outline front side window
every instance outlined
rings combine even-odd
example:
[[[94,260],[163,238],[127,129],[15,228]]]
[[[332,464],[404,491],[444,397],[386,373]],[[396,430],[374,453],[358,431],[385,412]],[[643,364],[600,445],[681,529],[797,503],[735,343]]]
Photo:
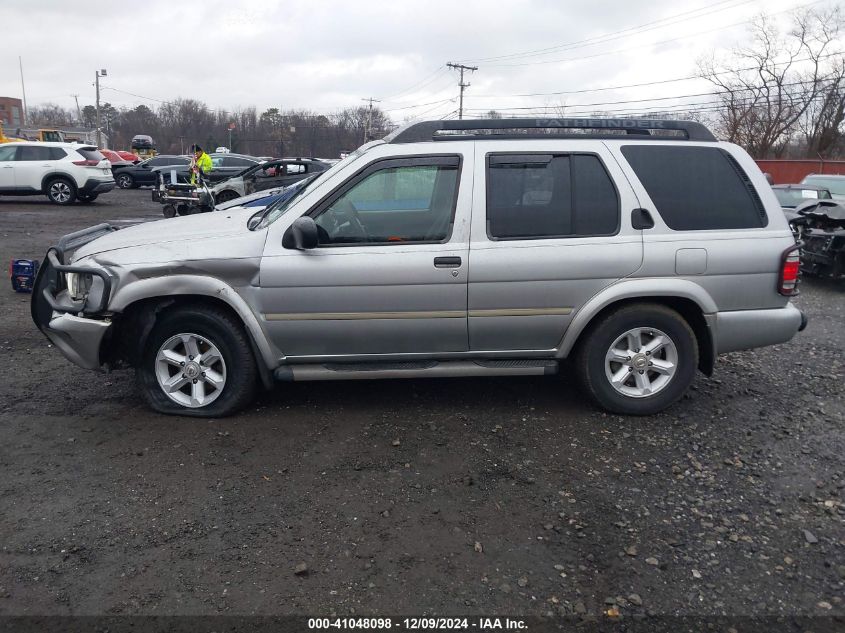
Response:
[[[422,159],[387,160],[368,169],[315,217],[321,245],[352,244],[395,244],[445,241],[450,236],[458,188],[459,157],[438,157],[429,161]]]
[[[598,157],[590,154],[555,155],[545,154],[495,154],[488,157],[487,176],[488,197],[487,204],[488,236],[493,239],[533,239],[607,235],[615,233],[619,225],[619,198],[610,177]]]
[[[648,145],[630,145],[622,147],[622,153],[636,174],[667,226],[673,230],[698,230],[759,228],[767,225],[766,212],[758,195],[747,175],[732,156],[719,147]]]

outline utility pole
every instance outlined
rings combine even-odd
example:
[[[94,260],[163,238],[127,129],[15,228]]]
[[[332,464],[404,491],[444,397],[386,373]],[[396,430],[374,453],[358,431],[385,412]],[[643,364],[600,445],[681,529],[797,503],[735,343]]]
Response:
[[[373,107],[373,102],[378,103],[381,101],[371,97],[369,98],[364,98],[361,100],[369,102],[368,111],[368,115],[364,133],[363,143],[367,143],[370,135],[372,123]]]
[[[459,89],[460,89],[459,102],[458,118],[463,119],[463,100],[464,90],[472,84],[468,83],[464,83],[464,71],[474,71],[478,70],[478,67],[448,62],[447,67],[459,70],[460,74]]]
[[[25,90],[24,77],[22,67],[22,60],[20,55],[19,58],[19,64],[21,81],[23,102],[23,127],[26,127],[27,123],[27,106]]]
[[[80,124],[80,126],[82,121],[81,116],[81,112],[78,101],[78,94],[71,94],[70,96],[74,97],[76,103],[76,107],[78,116],[78,120]]]
[[[101,123],[100,112],[100,93],[99,78],[107,76],[107,72],[106,69],[102,69],[95,72],[96,100],[96,136],[98,149],[102,147]]]

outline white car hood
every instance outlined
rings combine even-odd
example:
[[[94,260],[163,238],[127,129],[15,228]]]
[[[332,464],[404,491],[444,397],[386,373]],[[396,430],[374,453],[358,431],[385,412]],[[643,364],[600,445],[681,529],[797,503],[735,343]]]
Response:
[[[281,193],[285,187],[278,187],[259,191],[237,198],[227,202],[215,205],[215,209],[219,211],[222,210],[238,208],[245,204],[261,198],[267,197]],[[256,210],[260,210],[260,207],[250,207]]]
[[[181,250],[174,243],[188,242],[194,246],[213,239],[246,237],[254,232],[247,230],[247,220],[256,213],[255,209],[249,208],[210,213],[204,213],[138,224],[105,235],[79,248],[74,254],[72,261],[77,261],[85,257],[111,251],[141,247],[156,247],[156,250],[167,249],[169,244],[174,251]],[[225,257],[227,253],[221,252],[219,257]]]

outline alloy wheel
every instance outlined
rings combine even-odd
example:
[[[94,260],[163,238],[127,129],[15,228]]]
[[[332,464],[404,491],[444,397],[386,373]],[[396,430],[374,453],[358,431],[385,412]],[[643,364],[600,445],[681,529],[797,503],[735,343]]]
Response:
[[[637,398],[649,397],[661,391],[670,383],[678,368],[678,352],[675,344],[670,337],[663,332],[654,328],[634,328],[620,335],[607,351],[605,358],[605,375],[614,389],[625,396]]]
[[[227,377],[225,361],[218,348],[205,337],[194,333],[179,333],[167,339],[158,350],[155,361],[155,373],[160,388],[172,401],[189,408],[199,408],[209,405],[220,396],[225,386]]]

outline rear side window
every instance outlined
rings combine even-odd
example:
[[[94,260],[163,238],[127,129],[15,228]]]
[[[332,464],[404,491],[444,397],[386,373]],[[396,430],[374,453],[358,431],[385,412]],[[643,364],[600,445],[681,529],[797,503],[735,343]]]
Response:
[[[529,239],[605,235],[615,234],[619,226],[619,197],[611,179],[598,157],[590,154],[552,155],[519,155],[495,154],[488,157],[487,178],[488,195],[487,206],[488,236],[493,239]]]
[[[765,209],[747,175],[733,157],[718,147],[695,147],[630,145],[623,147],[621,151],[643,185],[659,213],[669,228],[680,231],[691,230],[763,228],[768,223]]]
[[[37,161],[54,160],[51,156],[50,147],[44,146],[19,146],[17,158],[18,161]]]
[[[50,147],[50,160],[60,160],[66,157],[68,153],[64,149],[56,147]]]
[[[104,159],[103,155],[99,150],[91,148],[83,148],[75,150],[86,160],[95,160],[99,162]]]

